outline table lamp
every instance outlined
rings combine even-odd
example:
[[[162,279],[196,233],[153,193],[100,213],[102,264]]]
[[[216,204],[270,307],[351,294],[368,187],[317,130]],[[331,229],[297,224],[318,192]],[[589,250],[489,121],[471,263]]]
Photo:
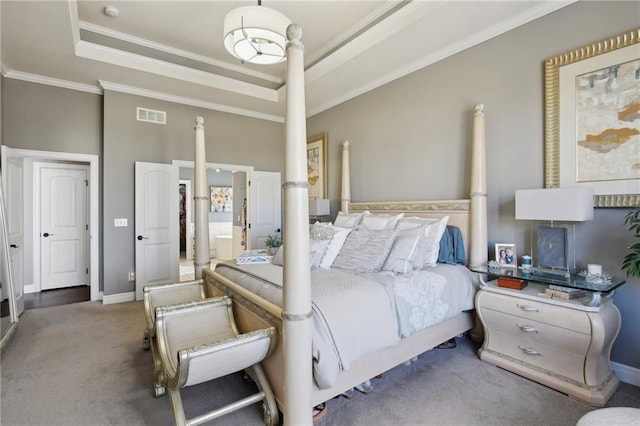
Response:
[[[580,186],[560,188],[524,190],[515,190],[515,215],[517,220],[525,220],[539,222],[548,222],[548,224],[538,224],[535,234],[531,231],[531,248],[536,247],[537,251],[533,261],[536,267],[532,269],[532,273],[545,274],[568,278],[575,269],[575,222],[593,220],[593,188]]]
[[[309,201],[309,214],[310,218],[317,218],[330,215],[330,199],[310,198]]]

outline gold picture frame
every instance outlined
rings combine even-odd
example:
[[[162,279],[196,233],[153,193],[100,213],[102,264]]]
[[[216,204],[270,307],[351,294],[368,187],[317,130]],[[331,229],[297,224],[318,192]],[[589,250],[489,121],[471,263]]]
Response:
[[[577,143],[576,116],[576,99],[571,97],[571,93],[575,93],[576,77],[582,74],[595,71],[612,65],[619,64],[622,57],[630,55],[632,60],[638,59],[637,48],[624,49],[639,43],[640,37],[640,28],[638,28],[580,48],[546,59],[544,63],[545,75],[545,168],[544,183],[546,188],[586,184],[594,186],[594,207],[631,207],[640,203],[640,180],[634,179],[589,183],[577,182],[578,177],[570,175],[576,168],[577,157],[575,152]],[[569,154],[563,156],[568,150]]]
[[[327,155],[328,135],[326,131],[308,138],[307,143],[307,157],[308,177],[309,189],[308,187],[309,198],[318,198],[327,199]]]

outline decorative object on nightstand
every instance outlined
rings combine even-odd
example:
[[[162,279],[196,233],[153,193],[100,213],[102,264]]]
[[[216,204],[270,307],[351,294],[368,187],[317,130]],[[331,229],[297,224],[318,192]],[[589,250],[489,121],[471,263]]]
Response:
[[[538,225],[535,234],[531,231],[531,249],[536,248],[534,262],[537,266],[530,271],[534,274],[549,274],[568,278],[576,268],[575,249],[575,222],[593,220],[593,189],[585,186],[546,189],[516,190],[515,195],[515,215],[517,220],[539,221],[550,222],[550,225]],[[534,244],[534,234],[536,243]]]

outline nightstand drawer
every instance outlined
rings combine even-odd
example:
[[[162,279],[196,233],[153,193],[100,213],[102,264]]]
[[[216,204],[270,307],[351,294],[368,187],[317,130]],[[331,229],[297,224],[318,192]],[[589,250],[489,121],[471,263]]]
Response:
[[[589,318],[586,312],[562,307],[521,298],[507,296],[489,292],[482,292],[479,296],[479,306],[513,315],[520,317],[545,323],[552,325],[562,324],[562,327],[580,332],[586,334],[591,334],[591,326]]]
[[[568,352],[512,334],[496,329],[490,329],[487,335],[488,343],[487,348],[496,352],[504,354],[516,359],[574,380],[580,383],[585,383],[584,372],[584,367],[585,357]]]
[[[582,356],[584,356],[588,351],[591,340],[590,335],[526,318],[492,310],[484,308],[480,310],[480,315],[489,328],[501,330],[508,333],[516,335],[523,339],[527,339],[533,342],[540,343]]]

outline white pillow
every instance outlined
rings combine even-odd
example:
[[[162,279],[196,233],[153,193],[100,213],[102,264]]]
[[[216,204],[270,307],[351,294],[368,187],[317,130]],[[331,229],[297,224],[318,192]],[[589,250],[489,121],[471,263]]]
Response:
[[[420,235],[415,235],[411,236],[398,236],[396,237],[390,252],[381,270],[390,271],[403,274],[417,269],[421,269],[424,262],[424,250],[425,244],[423,243],[424,237]]]
[[[350,232],[339,254],[333,263],[332,267],[360,272],[376,272],[380,271],[391,249],[395,239],[396,231],[392,230],[371,230],[359,228]]]
[[[433,218],[411,217],[402,217],[398,222],[396,226],[396,230],[403,230],[414,229],[419,227],[425,224],[434,223],[440,220]]]
[[[329,244],[330,240],[310,240],[310,266],[312,269],[319,268],[322,260]]]
[[[369,212],[351,213],[346,213],[339,211],[337,216],[334,222],[334,226],[345,228],[354,228],[359,225],[361,221],[363,216]]]
[[[435,222],[427,222],[423,225],[425,230],[424,235],[426,242],[424,261],[423,266],[436,266],[438,258],[440,246],[440,240],[446,228],[449,216],[445,216]]]
[[[397,223],[404,215],[404,213],[394,215],[384,214],[372,214],[366,211],[361,222],[361,227],[371,230],[391,230],[395,228]]]
[[[316,223],[311,227],[310,236],[310,240],[327,240],[327,245],[318,267],[326,269],[330,268],[341,249],[351,229],[338,227],[328,223]]]

